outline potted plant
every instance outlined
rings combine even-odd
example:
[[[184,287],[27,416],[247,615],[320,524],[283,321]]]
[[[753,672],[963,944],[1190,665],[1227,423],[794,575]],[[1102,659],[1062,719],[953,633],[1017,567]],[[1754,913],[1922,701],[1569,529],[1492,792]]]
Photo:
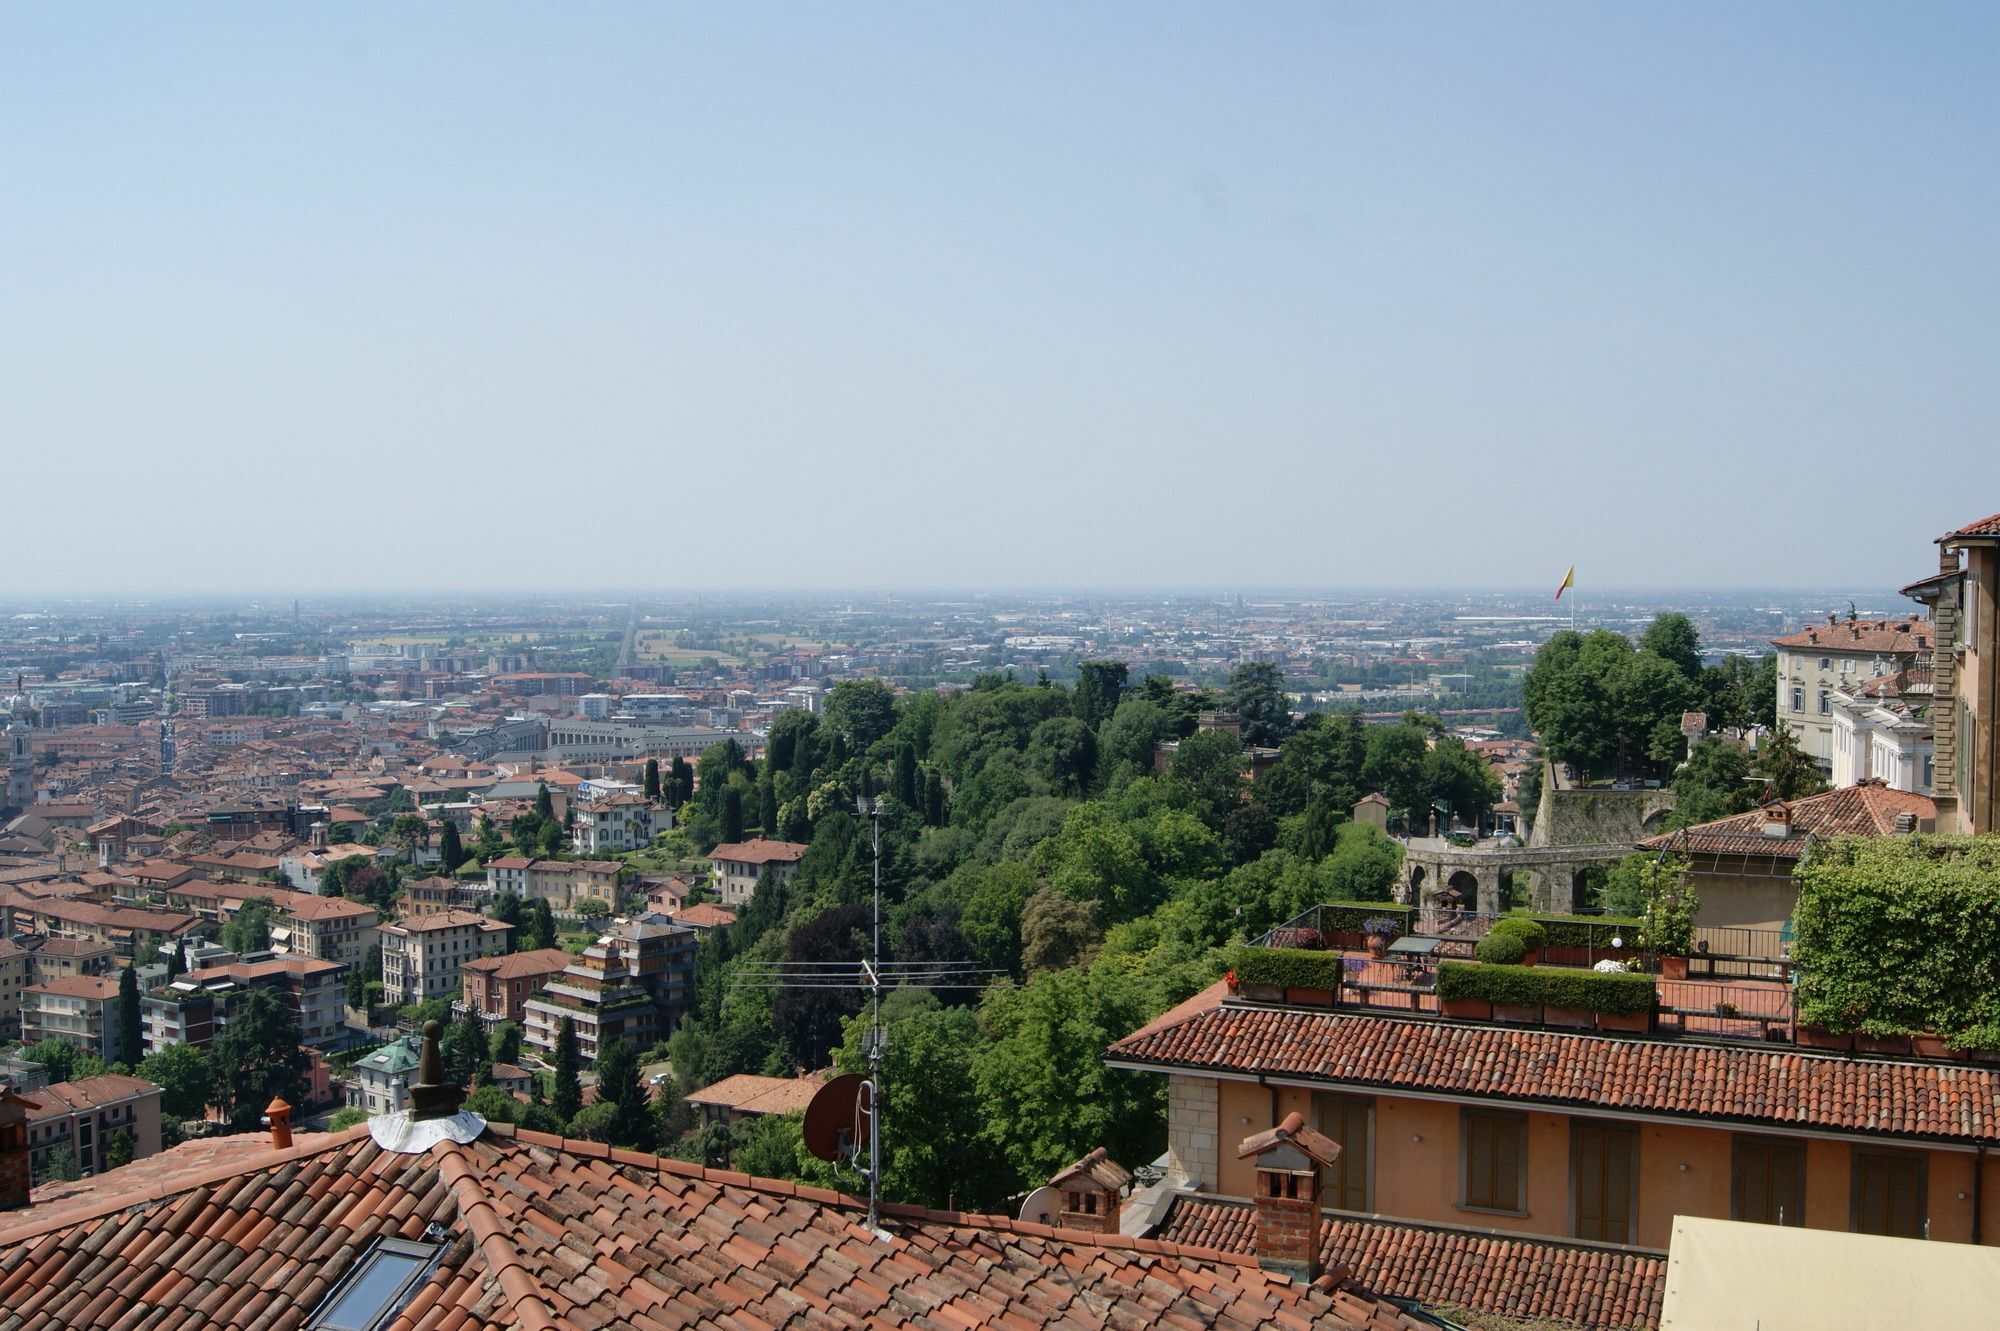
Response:
[[[1699,904],[1697,895],[1677,876],[1670,881],[1665,870],[1655,865],[1649,876],[1646,908],[1641,922],[1639,940],[1642,947],[1660,957],[1660,974],[1663,979],[1684,980],[1687,976],[1687,957],[1693,946],[1694,923]]]
[[[1523,916],[1510,916],[1496,922],[1489,934],[1504,934],[1518,939],[1522,946],[1522,956],[1519,964],[1532,967],[1537,964],[1542,950],[1547,943],[1547,930],[1540,922]]]
[[[1386,956],[1389,945],[1401,934],[1401,923],[1392,917],[1376,916],[1364,920],[1363,931],[1370,957],[1379,958]]]

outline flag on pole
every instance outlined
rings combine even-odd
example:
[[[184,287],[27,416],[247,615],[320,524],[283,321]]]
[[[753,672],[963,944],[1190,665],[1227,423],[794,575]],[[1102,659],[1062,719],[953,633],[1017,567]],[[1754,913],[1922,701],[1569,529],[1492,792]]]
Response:
[[[1555,594],[1555,601],[1559,602],[1564,591],[1574,587],[1574,567],[1572,563],[1565,575]]]

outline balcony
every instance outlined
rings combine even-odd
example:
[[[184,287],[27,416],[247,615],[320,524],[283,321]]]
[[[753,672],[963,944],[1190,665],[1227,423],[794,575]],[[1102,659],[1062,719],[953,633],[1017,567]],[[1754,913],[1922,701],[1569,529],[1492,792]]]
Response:
[[[1473,963],[1473,947],[1503,917],[1465,911],[1396,907],[1385,904],[1376,912],[1406,927],[1382,955],[1370,954],[1359,916],[1368,912],[1350,905],[1315,906],[1250,943],[1250,949],[1292,949],[1338,955],[1340,965],[1323,969],[1338,985],[1286,986],[1240,981],[1230,1003],[1318,1007],[1405,1017],[1472,1020],[1557,1030],[1590,1030],[1636,1036],[1787,1045],[1804,1044],[1794,1023],[1788,942],[1777,929],[1700,928],[1684,974],[1662,974],[1662,960],[1640,953],[1624,935],[1630,926],[1596,923],[1585,917],[1542,919],[1551,936],[1533,969],[1532,987],[1547,987],[1609,961],[1651,977],[1654,999],[1650,1011],[1618,1014],[1533,1002],[1449,999],[1440,996],[1440,968],[1450,963]]]

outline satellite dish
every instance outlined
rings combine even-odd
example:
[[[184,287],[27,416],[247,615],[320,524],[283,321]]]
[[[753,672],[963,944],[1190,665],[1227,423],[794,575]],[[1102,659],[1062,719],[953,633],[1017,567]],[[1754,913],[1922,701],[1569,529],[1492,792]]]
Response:
[[[1043,1185],[1032,1191],[1024,1200],[1019,1216],[1020,1221],[1054,1226],[1057,1222],[1061,1208],[1061,1194],[1057,1189]]]
[[[867,1079],[859,1074],[844,1074],[830,1079],[814,1095],[805,1112],[803,1124],[803,1138],[806,1148],[818,1158],[831,1162],[838,1161],[857,1148],[866,1145],[872,1124],[872,1096],[867,1089]]]

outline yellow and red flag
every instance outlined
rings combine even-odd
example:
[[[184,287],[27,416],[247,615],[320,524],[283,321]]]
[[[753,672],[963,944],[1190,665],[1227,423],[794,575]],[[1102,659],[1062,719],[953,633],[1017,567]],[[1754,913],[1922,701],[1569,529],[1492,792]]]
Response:
[[[1564,591],[1574,587],[1574,567],[1572,563],[1565,575],[1555,594],[1555,601],[1559,602]]]

